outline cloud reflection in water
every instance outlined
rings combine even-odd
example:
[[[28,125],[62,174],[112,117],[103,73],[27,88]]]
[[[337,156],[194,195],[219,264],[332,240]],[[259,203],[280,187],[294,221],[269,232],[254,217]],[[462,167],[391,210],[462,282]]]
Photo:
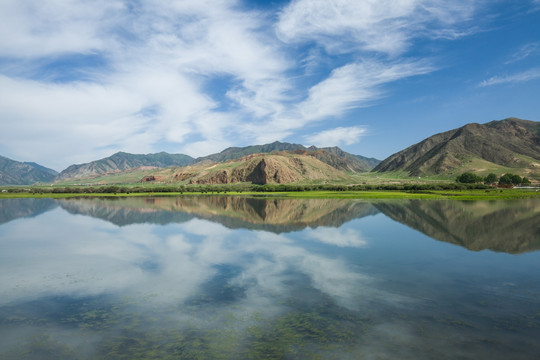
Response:
[[[483,320],[460,330],[460,334],[480,338],[485,335],[480,329],[500,320],[490,318],[489,305],[477,309],[476,301],[490,303],[492,292],[471,293],[466,286],[456,285],[461,275],[452,271],[456,257],[462,261],[461,269],[478,268],[479,260],[486,258],[461,248],[433,242],[425,243],[425,237],[379,214],[374,223],[372,204],[337,203],[331,206],[332,216],[318,210],[326,207],[316,201],[312,210],[306,211],[306,203],[275,203],[270,207],[254,202],[264,212],[256,213],[245,207],[254,229],[240,227],[230,219],[220,224],[208,216],[188,216],[166,212],[167,223],[162,226],[158,210],[141,209],[153,221],[146,223],[143,216],[131,223],[126,209],[113,202],[76,200],[93,216],[84,216],[70,207],[70,215],[59,207],[38,216],[9,221],[0,227],[0,314],[4,325],[0,325],[0,354],[12,351],[11,340],[23,345],[46,333],[55,348],[80,348],[85,358],[97,358],[126,341],[148,340],[147,349],[159,345],[164,352],[181,335],[183,347],[191,349],[199,340],[206,344],[206,354],[251,358],[257,348],[269,357],[277,354],[308,358],[312,355],[359,356],[392,356],[388,343],[409,348],[403,358],[422,358],[412,349],[425,348],[425,354],[457,348],[463,342],[456,335],[455,324],[471,322],[471,313]],[[496,281],[482,287],[479,281],[492,278],[476,274],[466,279],[474,289],[498,289],[498,306],[527,309],[534,306],[535,297],[522,296],[515,305]],[[314,222],[296,216],[297,226],[285,231],[264,221],[284,222],[284,217],[268,213],[269,209],[289,209],[302,208]],[[349,218],[345,225],[335,214],[351,214],[343,208],[361,210],[356,220]],[[456,312],[456,303],[461,296],[471,296],[466,305]],[[434,319],[421,325],[430,329],[428,334],[420,334],[418,319]],[[421,257],[431,267],[425,274],[417,267]],[[399,234],[399,240],[380,240],[382,235]],[[423,252],[414,252],[415,243],[420,235]],[[494,354],[487,348],[481,348],[475,355]],[[123,221],[120,225],[105,220],[110,216]],[[496,341],[505,341],[502,333],[492,335]],[[130,211],[137,211],[138,202],[132,202]],[[396,248],[393,254],[383,246]],[[451,340],[445,348],[442,338]],[[331,218],[340,225],[331,226]],[[151,206],[166,205],[156,201]],[[377,266],[381,258],[385,266]],[[115,207],[102,210],[103,205]],[[287,353],[296,349],[301,353]]]

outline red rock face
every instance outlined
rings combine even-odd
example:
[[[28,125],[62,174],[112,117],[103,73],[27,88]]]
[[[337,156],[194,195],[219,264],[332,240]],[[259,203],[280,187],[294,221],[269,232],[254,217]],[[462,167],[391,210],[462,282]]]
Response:
[[[278,162],[268,158],[263,158],[248,176],[247,180],[253,183],[257,184],[280,183],[288,183],[296,181],[298,178],[293,171],[284,167]]]
[[[145,176],[142,180],[141,178],[141,182],[151,182],[156,180],[155,176],[151,175],[152,176]]]
[[[273,153],[267,156],[260,154],[250,155],[238,160],[229,161],[225,167],[219,163],[209,164],[200,164],[174,170],[173,174],[156,175],[156,181],[173,182],[185,181],[189,184],[226,184],[235,183],[270,184],[280,184],[293,183],[303,180],[340,180],[347,176],[341,170],[331,166],[312,156],[302,155],[292,155],[288,153],[282,155]]]

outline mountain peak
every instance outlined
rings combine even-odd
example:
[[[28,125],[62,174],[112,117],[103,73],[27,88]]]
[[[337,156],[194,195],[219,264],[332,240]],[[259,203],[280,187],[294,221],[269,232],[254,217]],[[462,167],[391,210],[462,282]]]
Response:
[[[189,164],[194,160],[190,156],[182,154],[169,154],[165,152],[144,155],[140,154],[132,154],[120,151],[108,157],[83,164],[70,166],[57,175],[56,181],[74,178],[86,177],[90,177],[104,174],[124,171],[145,166],[149,166],[163,168],[173,166],[184,166]]]
[[[254,145],[243,147],[230,147],[219,153],[206,156],[195,159],[194,164],[203,163],[215,163],[244,158],[249,155],[261,153],[308,151],[313,152],[312,156],[316,157],[320,160],[338,169],[349,171],[369,171],[381,161],[378,160],[365,158],[361,156],[349,154],[338,147],[318,148],[314,146],[307,148],[304,145],[277,141],[271,143],[262,145]],[[320,152],[317,154],[314,152]]]
[[[58,173],[54,170],[32,162],[21,162],[0,156],[0,185],[30,185],[39,182],[52,182]]]
[[[477,159],[485,164],[485,166],[498,168],[505,167],[522,169],[521,173],[534,177],[540,177],[540,171],[537,163],[532,160],[540,160],[540,123],[532,121],[513,118],[509,118],[504,120],[494,121],[484,124],[470,123],[456,129],[434,135],[397,153],[390,156],[373,169],[373,171],[406,171],[412,176],[439,174],[444,173],[457,169],[466,169]]]

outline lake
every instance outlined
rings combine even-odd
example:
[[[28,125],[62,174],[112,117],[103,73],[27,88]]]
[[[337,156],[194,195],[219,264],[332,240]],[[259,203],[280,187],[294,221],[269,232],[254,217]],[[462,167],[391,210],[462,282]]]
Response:
[[[186,196],[182,197],[43,199],[0,199],[0,359],[490,359],[539,359],[540,351],[540,201],[535,199],[466,202],[429,200],[370,201],[333,199],[279,199]]]

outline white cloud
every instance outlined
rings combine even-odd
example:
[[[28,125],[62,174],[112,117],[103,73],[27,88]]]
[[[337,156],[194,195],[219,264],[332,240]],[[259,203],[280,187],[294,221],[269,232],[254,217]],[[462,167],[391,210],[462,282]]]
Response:
[[[483,87],[492,86],[494,85],[519,83],[531,81],[540,78],[540,68],[534,68],[526,71],[515,74],[502,76],[495,76],[481,82],[478,86]]]
[[[178,2],[155,1],[142,3],[133,11],[124,2],[106,2],[108,5],[71,1],[48,2],[2,2],[3,20],[16,19],[16,24],[0,38],[0,56],[24,57],[24,67],[36,67],[38,72],[45,56],[53,62],[67,54],[90,54],[99,56],[105,63],[105,71],[89,74],[85,82],[71,81],[55,84],[55,75],[64,76],[63,64],[53,71],[46,81],[20,79],[26,71],[19,71],[19,65],[4,66],[0,82],[0,116],[9,121],[0,136],[0,141],[24,160],[39,161],[60,170],[69,164],[93,160],[119,150],[134,152],[162,151],[161,143],[166,142],[186,148],[195,138],[200,145],[188,146],[203,155],[219,150],[217,146],[228,143],[227,136],[233,131],[241,131],[241,124],[251,117],[269,116],[282,108],[283,92],[288,89],[287,79],[280,75],[288,66],[273,42],[259,29],[267,22],[260,14],[240,12],[234,1]],[[231,96],[237,107],[226,112],[217,109],[219,103],[205,91],[206,82],[214,76],[230,76],[235,86]],[[74,149],[70,154],[66,156],[65,149]]]
[[[384,86],[401,79],[434,71],[435,67],[427,60],[422,61],[396,57],[408,50],[413,39],[420,37],[435,38],[455,38],[468,34],[468,30],[457,27],[471,18],[475,10],[474,2],[466,1],[446,2],[438,0],[424,0],[420,1],[404,0],[368,0],[364,1],[346,0],[298,0],[293,2],[283,10],[276,28],[279,37],[286,42],[314,42],[324,47],[328,52],[336,54],[350,53],[359,54],[373,53],[378,55],[368,60],[357,60],[333,69],[329,76],[310,88],[307,97],[296,105],[292,112],[283,114],[269,124],[268,129],[276,128],[289,131],[302,127],[310,122],[339,118],[352,109],[371,106],[386,94]],[[312,138],[317,141],[328,140],[344,133],[339,130],[333,130],[316,135]],[[318,66],[310,52],[301,62],[307,64],[307,73]],[[347,141],[351,142],[354,137],[350,137]],[[351,135],[358,135],[358,131]]]
[[[117,1],[98,0],[96,1],[52,0],[46,2],[35,0],[20,1],[16,0],[3,0],[0,4],[0,46],[2,55],[18,57],[55,55],[74,52],[81,53],[86,53],[104,48],[108,39],[101,34],[103,26],[120,14],[123,5]]]
[[[357,126],[352,127],[338,127],[333,129],[325,130],[315,134],[304,136],[306,143],[321,147],[330,146],[336,146],[344,144],[347,145],[351,145],[359,142],[361,137],[366,135],[367,130],[365,127]]]
[[[275,118],[266,124],[248,125],[243,127],[245,131],[252,134],[262,141],[266,140],[269,136],[286,135],[291,133],[307,124],[340,117],[352,109],[370,106],[375,101],[385,96],[384,85],[408,77],[424,74],[433,71],[434,67],[423,61],[409,62],[399,62],[383,63],[367,60],[362,62],[348,64],[334,70],[328,77],[309,89],[307,98],[291,107],[288,111],[277,114]],[[318,141],[324,139],[329,140],[331,136],[339,135],[340,131],[331,131],[314,138]],[[341,140],[350,141],[354,138],[350,137]],[[359,135],[357,130],[354,135]]]
[[[240,2],[232,0],[126,2],[121,0],[92,2],[65,0],[39,1],[7,1],[0,3],[0,56],[7,60],[0,63],[0,115],[7,123],[0,134],[0,144],[18,160],[35,161],[60,170],[70,164],[94,160],[120,150],[137,153],[161,151],[184,152],[194,156],[202,156],[232,145],[238,146],[284,139],[311,122],[337,121],[352,109],[370,106],[387,94],[387,85],[401,79],[435,71],[429,60],[421,61],[411,57],[397,57],[407,51],[416,38],[460,37],[468,31],[461,26],[475,11],[474,1],[445,2],[440,0],[295,1],[283,8],[275,25],[273,14],[243,9]],[[80,57],[81,66],[69,59],[75,55]],[[308,45],[303,51],[296,45],[305,41]],[[333,54],[353,55],[337,59]],[[332,132],[318,134],[329,138]],[[345,143],[354,140],[341,137]]]
[[[11,120],[3,125],[4,130],[0,136],[1,141],[8,146],[16,147],[28,141],[27,146],[19,150],[19,155],[31,160],[39,147],[39,155],[50,158],[48,163],[61,167],[67,161],[74,163],[95,160],[97,156],[109,156],[113,151],[151,152],[154,144],[162,140],[173,141],[181,141],[193,128],[191,123],[196,115],[205,111],[212,106],[212,102],[193,88],[190,83],[183,80],[181,75],[167,77],[163,74],[146,74],[141,71],[137,82],[131,77],[125,80],[116,80],[114,84],[102,85],[91,83],[75,83],[61,84],[41,83],[29,80],[16,80],[0,76],[0,117]],[[149,106],[156,106],[158,114],[149,116],[142,115],[141,110]],[[182,102],[176,98],[178,93],[182,94]],[[62,154],[62,158],[58,158],[58,154]]]
[[[412,0],[296,0],[285,8],[280,17],[280,21],[277,27],[277,31],[282,40],[292,42],[313,40],[323,45],[330,52],[348,52],[360,49],[394,55],[401,53],[408,49],[411,39],[416,36],[430,36],[442,30],[451,30],[454,25],[468,20],[474,12],[474,2],[468,1]]]
[[[389,296],[372,287],[372,278],[349,266],[344,259],[317,253],[305,248],[288,236],[259,231],[247,232],[232,231],[219,224],[195,218],[185,223],[168,225],[173,231],[162,234],[152,225],[140,224],[118,227],[102,220],[84,216],[74,216],[67,219],[62,209],[56,209],[24,222],[11,222],[4,229],[3,237],[9,239],[10,251],[0,254],[0,279],[4,285],[0,290],[0,302],[5,303],[24,299],[36,299],[52,294],[87,296],[103,294],[144,299],[140,304],[146,306],[155,303],[176,304],[204,293],[203,285],[219,272],[215,267],[221,265],[238,267],[241,271],[230,282],[245,288],[247,298],[239,299],[237,304],[257,304],[264,298],[278,299],[289,296],[291,272],[302,274],[302,280],[309,279],[308,284],[336,300],[341,305],[356,309],[361,302],[390,301]],[[360,247],[366,245],[360,233],[353,229],[323,228],[305,231],[308,238],[338,246]],[[107,201],[63,200],[58,202],[68,207],[114,214],[122,208],[108,208]],[[147,269],[144,264],[152,265],[156,270]],[[50,238],[45,247],[41,239]],[[148,209],[138,209],[142,212],[153,211]]]
[[[333,245],[340,247],[362,247],[367,245],[367,241],[363,238],[359,231],[354,229],[342,229],[326,227],[320,227],[315,230],[309,233],[309,237],[321,242],[328,244]]]
[[[404,78],[431,72],[433,68],[422,62],[382,63],[371,61],[362,62],[349,64],[334,70],[329,77],[311,88],[307,99],[299,104],[299,112],[305,121],[318,120],[332,116],[336,117],[353,108],[368,106],[375,100],[385,95],[380,86]]]

